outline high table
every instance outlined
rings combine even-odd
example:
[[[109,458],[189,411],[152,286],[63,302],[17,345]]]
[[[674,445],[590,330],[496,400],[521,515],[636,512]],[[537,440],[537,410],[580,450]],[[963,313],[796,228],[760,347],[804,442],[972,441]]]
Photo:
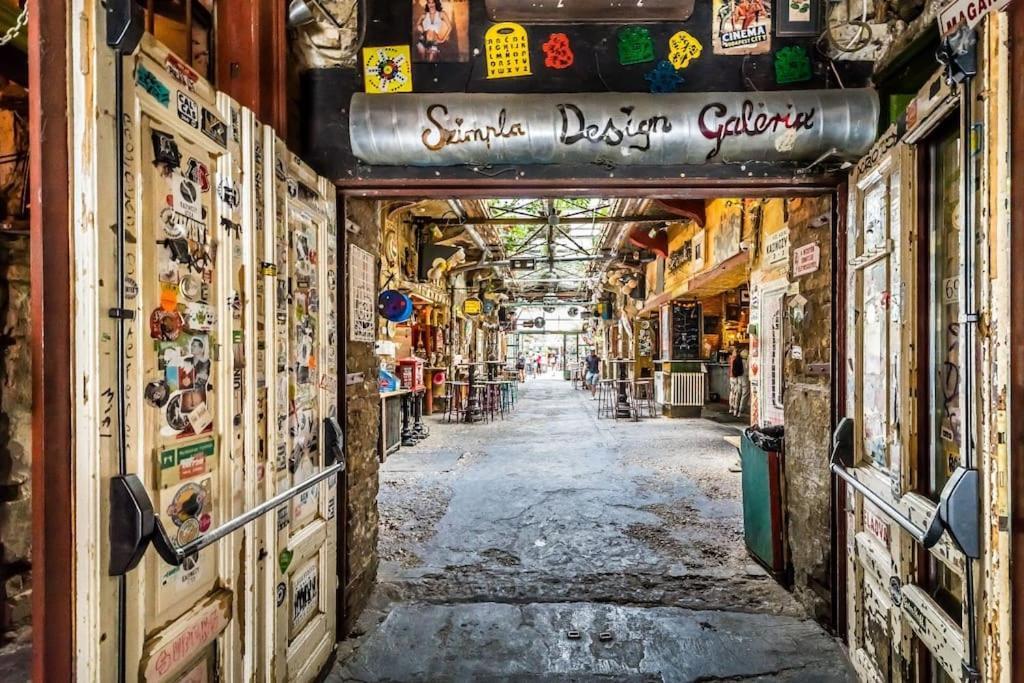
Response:
[[[477,385],[476,372],[478,367],[486,365],[478,361],[474,363],[466,363],[455,366],[461,368],[467,368],[468,372],[468,399],[465,422],[472,423],[478,421],[482,416],[482,407],[480,404],[478,392],[475,389]]]
[[[629,382],[629,365],[635,363],[635,359],[614,359],[609,361],[614,366],[617,391],[616,413],[618,417],[630,417],[632,413],[627,392],[627,386]]]

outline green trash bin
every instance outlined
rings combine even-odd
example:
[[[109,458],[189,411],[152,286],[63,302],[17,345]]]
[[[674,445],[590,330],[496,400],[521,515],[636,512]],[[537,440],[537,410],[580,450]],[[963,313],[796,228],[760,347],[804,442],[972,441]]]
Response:
[[[754,428],[749,428],[744,431],[741,441],[742,486],[745,544],[751,555],[781,582],[785,582],[787,573],[783,487],[784,447],[780,444],[777,450],[765,450],[757,444],[762,441]]]

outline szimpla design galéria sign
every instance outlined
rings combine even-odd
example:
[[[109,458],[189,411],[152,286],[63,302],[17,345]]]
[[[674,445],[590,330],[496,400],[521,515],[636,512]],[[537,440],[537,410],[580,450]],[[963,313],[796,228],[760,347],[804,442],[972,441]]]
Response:
[[[858,158],[870,148],[880,100],[872,89],[748,93],[637,94],[627,93],[528,95],[453,94],[353,95],[349,135],[354,155],[364,163],[383,166],[527,165],[542,164],[685,165],[710,163],[812,161],[834,148],[841,157]]]

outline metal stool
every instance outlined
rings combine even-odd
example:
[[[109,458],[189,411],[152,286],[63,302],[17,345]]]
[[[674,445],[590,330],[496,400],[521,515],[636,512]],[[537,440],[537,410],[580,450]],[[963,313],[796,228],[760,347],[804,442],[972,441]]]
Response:
[[[657,416],[657,411],[654,392],[654,380],[650,378],[639,379],[634,380],[632,389],[633,391],[633,401],[635,405],[635,410],[638,417],[645,417],[644,413],[646,412],[646,417],[653,418]]]
[[[604,379],[598,381],[598,418],[614,418],[616,411],[616,405],[617,401],[615,384],[614,380],[608,379]]]

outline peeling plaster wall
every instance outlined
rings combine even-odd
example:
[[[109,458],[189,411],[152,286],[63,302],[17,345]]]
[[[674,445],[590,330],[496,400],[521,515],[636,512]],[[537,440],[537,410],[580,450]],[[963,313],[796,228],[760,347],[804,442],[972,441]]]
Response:
[[[832,309],[831,272],[831,201],[829,197],[788,200],[790,239],[789,280],[792,284],[786,299],[784,347],[786,351],[784,408],[786,431],[785,473],[787,530],[795,596],[818,621],[831,621],[829,566],[830,542],[830,476],[828,466],[830,436],[830,380]],[[793,255],[800,247],[813,244],[820,248],[820,261],[816,271],[800,276],[793,274]],[[804,298],[803,319],[799,319],[798,297]]]
[[[348,330],[346,373],[363,373],[363,381],[346,387],[347,403],[346,425],[348,504],[347,550],[348,582],[345,629],[350,627],[365,606],[374,585],[379,561],[377,546],[379,519],[377,499],[379,485],[378,434],[380,415],[380,403],[377,379],[378,363],[373,344],[351,341],[351,324],[346,311]],[[360,247],[373,254],[379,254],[379,217],[375,202],[349,201],[346,208],[349,219],[361,228],[358,234],[348,233],[348,243]]]

